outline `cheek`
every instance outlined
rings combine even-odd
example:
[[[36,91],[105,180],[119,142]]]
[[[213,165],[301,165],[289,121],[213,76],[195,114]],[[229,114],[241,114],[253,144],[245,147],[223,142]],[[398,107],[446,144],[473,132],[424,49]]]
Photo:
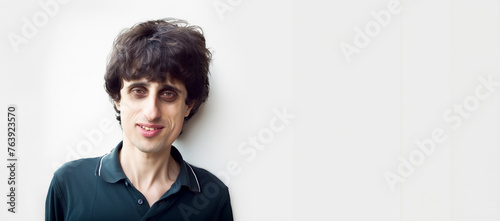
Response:
[[[163,111],[165,119],[169,121],[169,124],[173,127],[182,127],[183,121],[184,123],[184,118],[185,110],[186,110],[184,106],[180,104],[175,104],[177,105],[169,105],[165,107],[164,107]]]
[[[179,114],[180,116],[181,114],[178,107],[172,105],[165,108],[163,112],[166,119],[167,117],[170,121],[177,122],[179,118]]]
[[[128,102],[124,101],[126,102],[121,102],[120,108],[120,112],[122,123],[130,121],[137,111],[137,105],[130,105]]]
[[[183,121],[185,116],[188,112],[188,106],[184,103],[182,103],[178,105],[176,113],[176,118],[181,119]]]

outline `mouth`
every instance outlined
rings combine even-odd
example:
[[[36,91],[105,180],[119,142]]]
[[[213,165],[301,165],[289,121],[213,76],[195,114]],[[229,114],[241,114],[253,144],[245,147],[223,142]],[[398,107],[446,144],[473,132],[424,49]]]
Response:
[[[139,132],[145,137],[149,137],[147,138],[153,137],[159,133],[161,132],[161,131],[164,127],[160,125],[152,125],[142,124],[138,124],[136,125],[139,130]]]
[[[138,125],[145,130],[149,131],[161,129],[162,128],[157,128],[144,126]]]

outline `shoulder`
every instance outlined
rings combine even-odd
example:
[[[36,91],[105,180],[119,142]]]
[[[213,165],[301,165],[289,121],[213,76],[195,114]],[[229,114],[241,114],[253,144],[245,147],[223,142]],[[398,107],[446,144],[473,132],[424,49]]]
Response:
[[[214,202],[211,214],[217,220],[233,220],[232,207],[231,205],[228,187],[216,176],[210,172],[202,168],[196,167],[188,164],[188,167],[191,167],[198,178],[201,188],[200,194],[212,202]]]
[[[99,162],[102,157],[95,157],[93,158],[88,158],[80,159],[68,162],[63,165],[55,171],[53,179],[59,183],[69,183],[73,181],[78,182],[81,180],[85,180],[91,178],[89,177],[95,176],[95,172]]]
[[[62,200],[62,202],[69,202],[71,196],[81,196],[81,190],[86,188],[88,189],[92,187],[91,183],[94,183],[96,178],[95,173],[95,169],[101,157],[97,157],[93,158],[88,158],[71,161],[66,163],[59,168],[55,171],[49,188],[49,195],[53,195]]]
[[[90,172],[95,172],[94,170],[96,167],[99,161],[102,157],[95,157],[93,158],[85,158],[67,162],[61,166],[61,167],[56,170],[55,175],[62,176],[67,176],[73,173],[78,172],[85,172],[83,173]]]
[[[188,163],[187,162],[188,168],[192,169],[194,174],[196,175],[196,178],[200,184],[202,190],[211,189],[213,190],[215,188],[219,189],[225,192],[229,191],[228,190],[228,187],[216,176],[212,173],[202,168],[194,166]]]

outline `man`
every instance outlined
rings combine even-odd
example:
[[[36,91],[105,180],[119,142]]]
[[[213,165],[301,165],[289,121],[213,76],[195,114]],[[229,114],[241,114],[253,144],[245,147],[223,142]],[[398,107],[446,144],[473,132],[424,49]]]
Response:
[[[208,171],[191,165],[184,161],[180,153],[172,144],[180,134],[184,123],[193,116],[208,96],[209,87],[208,76],[211,54],[205,45],[205,39],[199,27],[188,25],[184,20],[166,19],[141,23],[121,33],[115,41],[108,63],[105,76],[105,88],[113,102],[123,133],[123,140],[108,154],[101,157],[84,159],[68,162],[55,172],[46,198],[46,220],[233,220],[228,188],[217,178]]]

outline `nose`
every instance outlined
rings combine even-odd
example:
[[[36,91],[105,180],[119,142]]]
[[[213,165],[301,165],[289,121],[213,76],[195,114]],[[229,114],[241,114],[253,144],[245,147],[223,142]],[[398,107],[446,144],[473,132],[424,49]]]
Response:
[[[149,96],[143,105],[144,105],[143,110],[143,112],[146,118],[151,122],[155,121],[155,120],[159,119],[160,115],[160,111],[158,105],[158,101],[156,97],[152,95],[150,96]]]

